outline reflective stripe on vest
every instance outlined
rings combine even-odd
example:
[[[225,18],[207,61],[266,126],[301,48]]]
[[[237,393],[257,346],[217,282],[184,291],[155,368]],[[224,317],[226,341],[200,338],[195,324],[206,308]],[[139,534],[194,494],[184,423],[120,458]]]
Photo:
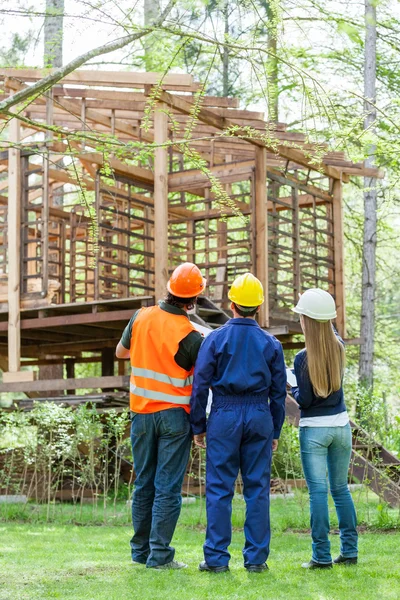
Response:
[[[148,369],[141,368],[135,367],[131,367],[133,376],[144,377],[148,379],[152,379],[159,382],[170,384],[179,388],[183,388],[193,384],[193,376],[191,375],[184,379],[169,376],[163,373],[161,373]]]
[[[131,383],[130,386],[130,392],[135,395],[146,398],[150,400],[154,400],[163,402],[167,402],[175,404],[184,405],[190,405],[190,396],[176,396],[164,393],[146,389],[138,387]]]

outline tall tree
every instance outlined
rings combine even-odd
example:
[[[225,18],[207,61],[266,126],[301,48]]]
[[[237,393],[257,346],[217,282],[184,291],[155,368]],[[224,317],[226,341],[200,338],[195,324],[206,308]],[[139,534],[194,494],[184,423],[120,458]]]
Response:
[[[373,364],[375,329],[376,261],[377,227],[377,201],[376,178],[366,177],[364,181],[364,224],[363,247],[362,292],[361,335],[362,341],[360,351],[359,374],[360,382],[367,388],[372,389],[373,381]],[[366,167],[371,167],[375,165],[376,142],[376,43],[377,39],[376,20],[376,0],[365,0],[365,55],[364,78],[364,109],[365,113],[364,124],[364,134],[369,142],[368,147],[368,155],[365,161]]]
[[[147,27],[153,23],[161,13],[161,9],[160,0],[144,0],[144,26]],[[144,59],[146,71],[150,71],[155,70],[154,57],[154,36],[147,36],[144,40]]]
[[[278,121],[278,67],[277,46],[278,24],[277,6],[277,2],[265,1],[265,7],[268,20],[268,40],[267,45],[269,53],[267,61],[268,83],[268,113],[269,121]]]
[[[44,67],[62,67],[63,63],[63,27],[64,5],[64,0],[46,0],[46,14],[44,26]]]

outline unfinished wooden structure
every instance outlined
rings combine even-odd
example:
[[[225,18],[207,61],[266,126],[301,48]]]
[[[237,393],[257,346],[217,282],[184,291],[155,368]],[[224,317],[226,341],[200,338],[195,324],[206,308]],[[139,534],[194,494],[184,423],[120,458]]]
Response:
[[[296,347],[292,336],[300,331],[291,309],[301,291],[309,287],[322,287],[334,294],[338,307],[337,327],[344,338],[346,334],[343,256],[342,186],[351,176],[380,175],[380,171],[347,161],[343,153],[331,152],[322,144],[310,144],[301,133],[287,131],[285,124],[265,122],[264,114],[240,109],[238,99],[202,96],[190,75],[91,71],[73,72],[44,95],[17,109],[23,120],[2,116],[8,136],[0,156],[0,366],[5,373],[0,391],[17,391],[39,396],[48,391],[73,394],[75,389],[117,389],[126,386],[125,364],[114,364],[113,352],[123,328],[135,309],[163,297],[169,272],[184,260],[196,262],[208,279],[207,298],[200,299],[199,317],[216,327],[227,319],[226,291],[235,276],[249,270],[262,280],[267,295],[259,323],[280,337],[286,347]],[[44,76],[40,70],[0,69],[2,93],[12,94]],[[49,380],[33,381],[32,371],[55,365],[65,370]],[[76,378],[77,363],[94,363],[92,378]]]

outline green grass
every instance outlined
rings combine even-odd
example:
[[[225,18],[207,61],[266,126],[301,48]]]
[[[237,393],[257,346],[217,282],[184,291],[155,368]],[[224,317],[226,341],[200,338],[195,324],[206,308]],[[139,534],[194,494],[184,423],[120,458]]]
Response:
[[[109,501],[105,510],[101,498],[96,506],[89,504],[54,503],[49,506],[45,504],[0,504],[0,522],[13,522],[37,524],[79,525],[86,526],[93,525],[130,526],[130,506],[124,501],[119,501],[114,506],[113,502]],[[400,528],[400,509],[390,509],[387,505],[381,503],[378,497],[366,488],[362,490],[354,492],[353,497],[357,511],[359,524],[371,530]],[[309,528],[309,515],[308,492],[299,490],[293,498],[278,498],[271,501],[273,528],[275,532],[284,532],[288,530],[303,530]],[[197,499],[195,505],[183,505],[180,523],[189,526],[205,525],[205,501]],[[233,504],[233,526],[242,527],[245,513],[245,506],[243,501],[235,500]],[[332,501],[330,501],[331,524],[333,528],[337,527],[337,520]]]
[[[45,523],[46,507],[2,507],[3,515],[15,520],[0,523],[0,600],[44,600],[54,598],[80,600],[201,600],[205,599],[254,600],[264,599],[339,600],[398,600],[400,596],[400,570],[398,556],[400,537],[398,533],[373,533],[369,531],[360,535],[360,561],[358,567],[337,567],[328,572],[303,571],[299,565],[310,558],[310,536],[304,531],[308,526],[307,496],[301,493],[293,500],[273,500],[271,512],[273,533],[269,563],[270,571],[262,574],[248,574],[243,568],[242,558],[244,505],[242,501],[234,501],[233,521],[234,527],[230,573],[219,575],[198,572],[197,567],[202,557],[202,546],[204,539],[204,504],[197,500],[195,505],[184,506],[174,540],[178,559],[186,561],[190,568],[181,572],[161,572],[133,566],[130,562],[129,541],[131,533],[128,508],[120,502],[107,516],[107,525],[95,526],[92,507],[83,505],[81,513],[76,507],[66,505],[55,507],[52,523]],[[358,498],[359,513],[367,510],[370,515],[379,515],[379,502],[375,496]],[[332,535],[332,552],[335,556],[339,550],[339,536]],[[332,525],[334,531],[336,522],[332,513]],[[99,513],[99,525],[103,515]]]
[[[360,564],[356,567],[337,567],[329,572],[310,572],[300,569],[300,563],[310,557],[310,540],[307,534],[284,533],[273,536],[269,572],[259,575],[247,573],[242,567],[241,550],[243,539],[242,531],[235,531],[231,548],[231,573],[219,575],[198,572],[197,566],[202,557],[201,548],[205,531],[180,525],[173,540],[177,550],[177,558],[189,562],[189,568],[181,572],[160,572],[130,565],[129,546],[130,529],[123,527],[94,527],[29,525],[12,523],[1,525],[0,600],[40,600],[58,598],[65,600],[122,600],[126,599],[159,600],[245,599],[256,600],[262,598],[316,600],[367,600],[398,599],[400,595],[400,570],[398,561],[399,535],[367,533],[360,536]],[[339,543],[338,536],[332,536],[333,552],[337,552]]]

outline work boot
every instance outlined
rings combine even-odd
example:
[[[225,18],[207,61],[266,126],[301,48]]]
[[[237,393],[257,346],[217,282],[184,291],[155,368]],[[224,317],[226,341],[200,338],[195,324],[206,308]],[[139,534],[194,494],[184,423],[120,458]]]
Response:
[[[353,565],[357,564],[357,560],[358,561],[357,557],[345,557],[341,555],[340,555],[332,561],[334,562],[332,563],[337,564]]]
[[[221,573],[229,571],[229,566],[225,565],[226,566],[214,567],[210,566],[205,562],[207,561],[202,561],[199,565],[199,570],[203,572],[206,572]]]
[[[301,568],[310,569],[331,569],[333,565],[331,564],[333,563],[319,563],[313,560],[311,560],[307,563],[303,563]]]
[[[248,572],[255,573],[260,573],[265,571],[268,570],[268,567],[266,563],[262,563],[264,564],[254,565],[245,565],[245,567]]]
[[[184,569],[188,567],[188,565],[182,562],[178,562],[178,561],[173,560],[163,565],[158,565],[153,567],[149,567],[158,570],[168,570],[173,569],[175,570]]]

